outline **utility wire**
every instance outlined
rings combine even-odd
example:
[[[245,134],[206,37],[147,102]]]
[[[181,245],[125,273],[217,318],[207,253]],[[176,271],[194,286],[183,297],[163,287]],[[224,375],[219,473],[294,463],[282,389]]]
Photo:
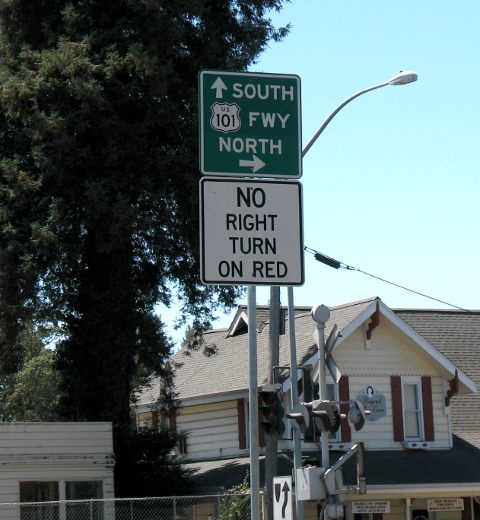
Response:
[[[383,282],[423,297],[449,306],[468,313],[471,313],[472,311],[433,297],[385,279],[339,261],[309,247],[305,246],[304,249],[307,253],[313,254],[314,258],[318,261],[336,269],[344,269],[361,273]]]

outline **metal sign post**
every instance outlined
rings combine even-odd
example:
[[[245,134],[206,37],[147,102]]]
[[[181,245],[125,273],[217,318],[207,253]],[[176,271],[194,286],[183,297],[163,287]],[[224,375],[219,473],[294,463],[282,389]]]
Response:
[[[325,326],[330,316],[330,310],[324,305],[319,305],[312,308],[311,314],[313,319],[317,324],[317,328],[315,332],[315,337],[318,349],[319,367],[318,379],[319,391],[319,400],[327,400],[326,383],[325,341],[324,331],[325,333]],[[321,465],[326,468],[329,466],[329,458],[328,435],[325,431],[321,436],[321,450],[322,458]]]
[[[205,70],[199,74],[200,132],[200,171],[204,174],[214,175],[255,176],[293,179],[301,177],[302,169],[301,146],[301,118],[300,77],[292,75],[214,71]]]
[[[259,441],[258,400],[257,350],[256,335],[256,286],[248,286],[248,298],[247,309],[248,315],[249,379],[249,430],[250,452],[250,481],[251,503],[251,519],[256,520],[260,518],[259,499],[260,486],[259,481]]]

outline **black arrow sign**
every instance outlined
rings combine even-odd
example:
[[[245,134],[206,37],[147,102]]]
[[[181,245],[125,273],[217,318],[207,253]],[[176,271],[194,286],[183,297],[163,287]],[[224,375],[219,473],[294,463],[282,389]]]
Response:
[[[290,489],[287,482],[285,481],[284,485],[282,489],[282,490],[284,494],[284,500],[282,508],[282,518],[285,518],[285,512],[288,502],[289,497],[289,493]]]

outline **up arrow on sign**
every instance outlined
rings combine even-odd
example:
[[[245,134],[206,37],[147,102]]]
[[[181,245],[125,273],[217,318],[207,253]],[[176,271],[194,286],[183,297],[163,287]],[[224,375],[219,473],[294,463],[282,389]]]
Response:
[[[273,506],[273,514],[274,520],[292,520],[293,516],[292,489],[292,478],[288,476],[282,477],[274,477],[273,480],[274,493]]]
[[[301,143],[301,116],[300,77],[292,75],[231,72],[219,71],[201,71],[199,78],[199,97],[200,155],[200,170],[203,174],[227,176],[246,176],[300,179],[302,172]]]
[[[219,76],[212,85],[211,89],[215,89],[216,92],[215,97],[219,99],[223,98],[223,90],[227,90],[227,87],[223,81]]]

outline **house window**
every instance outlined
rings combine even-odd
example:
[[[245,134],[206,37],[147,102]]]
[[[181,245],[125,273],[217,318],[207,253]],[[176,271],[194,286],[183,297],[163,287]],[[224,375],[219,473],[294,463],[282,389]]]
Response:
[[[187,454],[188,453],[187,440],[187,434],[184,432],[179,432],[178,441],[177,439],[178,452],[183,455]]]
[[[78,500],[103,499],[103,485],[102,481],[66,481],[66,500]]]
[[[59,505],[50,503],[59,500],[59,483],[56,481],[31,481],[29,482],[20,482],[20,503],[29,503],[20,507],[20,520],[59,520]],[[44,505],[40,502],[48,502]]]
[[[66,504],[66,520],[74,520],[82,518],[88,518],[92,520],[103,520],[103,503],[94,501],[92,499],[103,499],[103,485],[102,481],[67,481],[65,484],[65,496],[67,501],[80,501]]]
[[[371,513],[354,513],[353,516],[353,520],[373,520],[373,514]]]
[[[76,520],[86,518],[90,520],[104,520],[102,501],[95,502],[91,499],[103,499],[103,481],[83,481],[42,481],[20,482],[20,520],[60,520],[60,518],[67,520]],[[68,502],[63,507],[62,512],[60,511],[59,496],[59,486],[65,486],[65,497]]]
[[[383,516],[383,514],[379,513],[354,513],[353,516],[353,520],[382,520]]]
[[[421,385],[418,379],[405,378],[402,382],[403,398],[404,426],[406,440],[421,440],[423,435],[422,427],[423,423],[421,396]]]
[[[136,418],[137,426],[138,429],[146,428],[147,429],[152,429],[153,427],[153,416],[152,412],[141,412],[136,414]]]

